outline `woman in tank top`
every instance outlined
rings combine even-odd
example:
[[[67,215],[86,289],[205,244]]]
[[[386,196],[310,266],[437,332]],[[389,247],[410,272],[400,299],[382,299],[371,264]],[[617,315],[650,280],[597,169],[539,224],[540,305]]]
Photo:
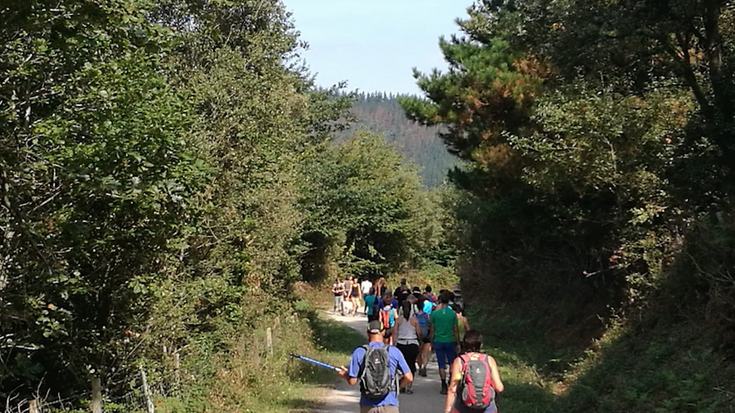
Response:
[[[416,373],[416,360],[419,353],[421,330],[416,318],[412,316],[412,305],[409,301],[404,301],[399,316],[396,321],[396,346],[404,356],[412,374]],[[410,383],[410,385],[400,390],[406,394],[413,394]]]
[[[413,315],[412,318],[416,319],[420,329],[420,333],[419,338],[420,342],[419,347],[419,355],[417,359],[419,376],[427,377],[427,368],[430,356],[432,351],[431,346],[431,341],[428,333],[429,327],[429,315],[423,310],[424,306],[424,302],[428,301],[422,294],[419,298],[416,304],[416,310]]]
[[[497,405],[494,397],[488,407],[483,410],[479,410],[471,409],[464,404],[461,399],[461,389],[459,385],[463,378],[462,368],[464,363],[463,359],[469,361],[484,360],[490,368],[494,391],[495,395],[504,391],[504,385],[501,379],[496,361],[493,357],[485,355],[481,353],[482,343],[482,336],[477,330],[468,330],[462,343],[466,353],[461,357],[457,357],[452,364],[450,372],[450,377],[447,395],[445,401],[444,413],[498,413]]]

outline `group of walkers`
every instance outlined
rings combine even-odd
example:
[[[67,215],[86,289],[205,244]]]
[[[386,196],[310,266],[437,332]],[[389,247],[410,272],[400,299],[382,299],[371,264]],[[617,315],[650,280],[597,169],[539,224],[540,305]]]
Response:
[[[358,279],[348,275],[343,281],[336,277],[332,288],[332,292],[334,296],[334,313],[338,312],[345,317],[345,311],[353,316],[357,316],[357,312],[364,298],[374,286],[369,279],[364,279],[360,284]],[[350,306],[344,306],[348,302]]]
[[[381,277],[374,285],[370,285],[364,297],[366,315],[368,320],[368,344],[358,348],[352,354],[349,368],[343,368],[340,374],[351,386],[360,383],[361,394],[361,413],[398,413],[398,393],[413,394],[412,385],[415,376],[427,377],[427,367],[433,353],[438,364],[441,383],[440,393],[446,396],[445,413],[496,412],[495,393],[504,391],[494,358],[481,354],[482,337],[478,331],[471,330],[462,308],[457,302],[458,294],[444,290],[435,296],[430,285],[422,291],[417,287],[410,289],[405,279],[401,280],[400,286],[391,292]],[[335,291],[335,311],[337,311],[337,300]]]

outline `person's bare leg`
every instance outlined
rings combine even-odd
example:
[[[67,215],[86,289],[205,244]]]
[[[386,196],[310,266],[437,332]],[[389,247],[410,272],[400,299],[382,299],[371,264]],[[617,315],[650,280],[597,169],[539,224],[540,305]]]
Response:
[[[430,343],[425,343],[422,347],[422,362],[423,362],[422,366],[425,370],[428,366],[429,361],[431,352],[431,347]]]

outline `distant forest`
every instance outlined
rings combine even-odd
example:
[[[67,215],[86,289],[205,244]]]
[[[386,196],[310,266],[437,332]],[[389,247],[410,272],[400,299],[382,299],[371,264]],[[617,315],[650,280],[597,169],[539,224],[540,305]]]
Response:
[[[383,135],[386,141],[394,145],[398,151],[420,168],[420,173],[424,185],[429,188],[434,188],[439,186],[446,180],[447,172],[458,163],[457,159],[448,152],[439,135],[440,127],[426,127],[407,118],[397,100],[402,96],[376,92],[378,93],[361,93],[357,95],[352,111],[356,119],[349,129],[343,132],[340,140],[345,139],[353,134],[361,128],[371,132]]]

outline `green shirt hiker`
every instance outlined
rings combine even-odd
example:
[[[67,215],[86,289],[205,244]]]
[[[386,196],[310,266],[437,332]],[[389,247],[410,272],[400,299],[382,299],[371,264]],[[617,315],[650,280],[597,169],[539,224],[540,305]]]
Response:
[[[434,327],[434,341],[441,343],[455,343],[454,328],[457,323],[457,314],[453,309],[446,307],[434,311],[431,313],[429,321]]]

